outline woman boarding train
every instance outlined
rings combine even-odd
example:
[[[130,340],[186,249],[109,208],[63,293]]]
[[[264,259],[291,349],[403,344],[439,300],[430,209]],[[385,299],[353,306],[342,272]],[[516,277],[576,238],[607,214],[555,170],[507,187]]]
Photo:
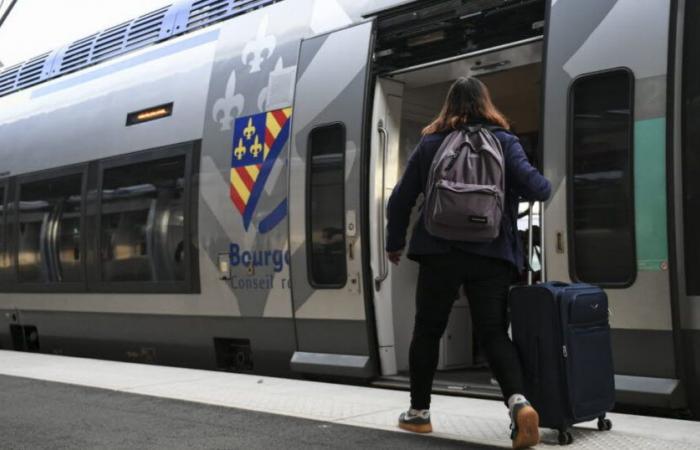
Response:
[[[416,294],[416,315],[409,355],[411,406],[399,418],[399,427],[416,432],[432,432],[430,417],[430,396],[434,374],[438,363],[439,341],[447,325],[449,314],[460,287],[464,286],[470,306],[474,327],[484,347],[487,359],[500,386],[511,418],[513,448],[526,448],[539,443],[538,414],[524,396],[523,371],[516,349],[508,334],[507,293],[514,279],[524,269],[522,244],[517,235],[517,216],[519,200],[544,201],[550,197],[551,185],[529,162],[518,139],[510,130],[508,121],[493,104],[487,87],[478,79],[470,77],[457,80],[452,86],[438,117],[422,131],[423,137],[411,156],[402,178],[395,188],[388,203],[388,231],[386,248],[388,259],[398,265],[404,250],[411,211],[421,193],[425,193],[434,158],[447,136],[454,131],[480,125],[489,128],[498,140],[503,154],[505,175],[505,199],[498,238],[487,242],[471,242],[442,239],[428,232],[423,215],[416,225],[410,241],[407,257],[420,263]]]

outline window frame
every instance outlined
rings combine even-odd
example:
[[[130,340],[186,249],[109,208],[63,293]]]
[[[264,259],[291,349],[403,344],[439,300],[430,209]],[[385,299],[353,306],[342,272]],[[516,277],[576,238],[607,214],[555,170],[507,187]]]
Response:
[[[41,293],[53,292],[64,293],[82,293],[88,291],[87,282],[88,278],[87,269],[87,248],[86,227],[88,163],[82,163],[21,175],[14,178],[13,207],[9,215],[12,216],[10,233],[13,238],[13,245],[10,250],[13,269],[13,280],[11,288],[12,292]],[[70,282],[21,282],[19,275],[19,230],[20,224],[19,220],[20,212],[19,205],[22,187],[25,184],[64,177],[71,175],[81,175],[81,194],[80,223],[81,229],[80,244],[82,249],[80,257],[80,262],[82,277],[82,281]]]
[[[567,224],[568,262],[568,270],[570,278],[573,282],[594,284],[602,287],[614,289],[624,289],[634,285],[639,273],[637,257],[636,224],[635,160],[635,147],[634,143],[635,127],[635,85],[636,79],[634,73],[629,67],[620,66],[613,68],[582,74],[573,79],[569,86],[567,112],[566,151]],[[576,264],[576,252],[574,218],[574,124],[575,90],[579,83],[600,76],[617,72],[623,73],[628,76],[629,84],[630,112],[628,144],[629,148],[628,162],[630,169],[629,178],[630,190],[632,194],[629,218],[632,225],[632,256],[634,269],[627,280],[620,282],[605,282],[582,280],[578,275]]]
[[[347,151],[347,128],[344,122],[338,121],[334,121],[315,125],[309,132],[307,139],[306,184],[305,206],[306,210],[306,251],[307,281],[312,288],[319,290],[336,290],[346,288],[348,280],[348,266],[346,225],[346,185],[345,181],[346,175]],[[313,255],[312,225],[311,208],[312,176],[312,137],[315,131],[320,129],[333,127],[334,126],[339,126],[342,133],[343,150],[342,154],[343,182],[342,211],[343,210],[342,220],[344,259],[344,278],[342,283],[332,283],[322,284],[313,279],[312,263]]]
[[[96,161],[94,221],[95,227],[92,241],[95,245],[92,250],[94,265],[90,280],[90,291],[105,293],[130,293],[149,294],[172,293],[191,294],[200,292],[197,229],[197,210],[198,192],[196,188],[200,150],[200,141],[190,141],[147,150],[143,150]],[[103,262],[101,257],[102,245],[102,188],[105,170],[177,157],[185,156],[184,216],[184,236],[189,240],[185,244],[185,281],[103,281],[102,276]]]

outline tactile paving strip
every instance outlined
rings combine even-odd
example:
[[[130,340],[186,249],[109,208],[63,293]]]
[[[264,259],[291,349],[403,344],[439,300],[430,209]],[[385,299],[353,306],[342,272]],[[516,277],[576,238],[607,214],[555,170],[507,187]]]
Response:
[[[469,442],[476,443],[510,447],[510,433],[508,419],[504,416],[502,420],[472,416],[453,415],[442,413],[433,413],[432,418],[434,435],[441,437],[462,440]],[[634,450],[656,449],[683,450],[698,450],[698,445],[680,440],[657,439],[614,430],[606,432],[601,432],[595,429],[576,427],[571,430],[575,441],[565,448],[573,450],[577,449]],[[338,421],[342,423],[375,428],[388,429],[395,428],[398,414],[392,411],[367,415]],[[559,447],[558,440],[558,432],[554,430],[541,429],[542,444],[538,448],[545,448],[551,446]]]
[[[329,422],[403,432],[397,428],[398,414],[408,406],[408,393],[404,391],[217,372],[36,354],[21,353],[0,350],[0,374],[87,386],[133,393],[314,419]],[[595,429],[595,421],[573,428],[574,443],[566,448],[571,450],[582,449],[700,449],[700,422],[685,421],[620,414],[610,414],[614,430],[602,433]],[[432,407],[434,431],[433,436],[501,447],[510,449],[509,422],[505,406],[497,401],[434,395]],[[538,448],[559,448],[556,431],[542,430],[543,443]]]

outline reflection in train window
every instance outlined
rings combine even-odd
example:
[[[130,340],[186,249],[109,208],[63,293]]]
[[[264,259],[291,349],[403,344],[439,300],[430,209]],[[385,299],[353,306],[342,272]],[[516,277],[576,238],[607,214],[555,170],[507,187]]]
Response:
[[[56,178],[39,180],[19,184],[17,260],[18,266],[18,281],[23,282],[39,283],[54,282],[78,282],[83,280],[81,232],[81,217],[83,176],[79,173]]]
[[[333,124],[314,129],[310,134],[309,141],[309,192],[308,203],[309,223],[307,233],[307,241],[309,248],[309,276],[310,284],[316,287],[335,288],[345,286],[347,277],[344,226],[345,130],[342,124]]]
[[[185,240],[185,179],[186,157],[182,156],[105,169],[103,173],[101,196],[101,256],[102,280],[108,282],[161,282],[184,281],[186,267]]]
[[[633,104],[632,74],[624,69],[579,78],[572,87],[571,168],[572,191],[571,196],[571,223],[573,251],[572,277],[580,281],[612,285],[626,285],[632,282],[636,276],[632,148]]]
[[[0,280],[6,280],[9,274],[11,267],[11,261],[7,249],[7,240],[5,234],[5,215],[6,207],[5,200],[6,190],[4,186],[0,186]]]

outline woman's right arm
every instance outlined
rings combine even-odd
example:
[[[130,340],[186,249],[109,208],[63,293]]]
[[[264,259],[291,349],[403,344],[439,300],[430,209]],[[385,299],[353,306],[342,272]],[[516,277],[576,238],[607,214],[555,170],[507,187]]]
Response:
[[[423,142],[421,142],[414,150],[409,159],[405,170],[399,182],[395,187],[389,199],[387,206],[387,232],[386,251],[391,253],[400,251],[405,247],[407,230],[409,225],[411,212],[419,195],[423,190],[423,186],[421,164],[421,153]]]
[[[517,137],[511,135],[509,145],[505,152],[506,162],[506,176],[511,178],[515,192],[527,201],[544,201],[548,200],[551,194],[551,184],[536,168],[531,165]]]

